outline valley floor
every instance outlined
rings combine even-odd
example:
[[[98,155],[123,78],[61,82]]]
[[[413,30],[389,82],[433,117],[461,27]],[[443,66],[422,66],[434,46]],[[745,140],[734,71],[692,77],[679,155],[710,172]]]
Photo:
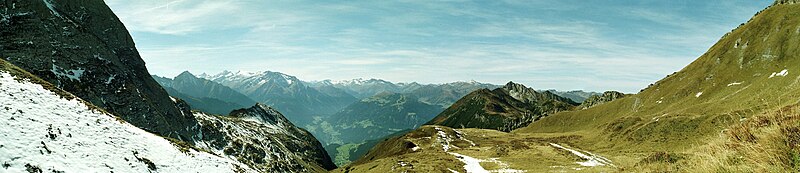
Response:
[[[619,170],[614,160],[629,160],[627,156],[617,157],[617,153],[607,157],[602,153],[597,153],[574,147],[571,142],[582,137],[575,135],[508,133],[493,130],[475,129],[453,129],[441,126],[427,126],[418,132],[431,132],[430,135],[412,134],[404,139],[416,145],[408,149],[408,153],[393,157],[380,158],[364,164],[347,166],[336,171],[343,172],[437,172],[441,171],[452,172],[560,172],[569,171],[606,172]]]

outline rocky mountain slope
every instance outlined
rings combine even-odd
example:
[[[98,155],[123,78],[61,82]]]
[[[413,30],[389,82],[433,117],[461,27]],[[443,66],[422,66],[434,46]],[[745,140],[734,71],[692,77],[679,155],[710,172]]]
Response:
[[[138,128],[99,108],[32,75],[0,59],[0,121],[0,158],[2,165],[1,172],[191,172],[200,170],[215,172],[257,172],[238,161],[194,149],[179,141],[166,139]]]
[[[493,90],[483,89],[473,92],[463,98],[444,111],[431,121],[426,124],[433,125],[441,125],[456,128],[475,128],[494,129],[504,131],[509,131],[526,126],[532,122],[540,118],[556,112],[571,110],[577,104],[566,98],[558,96],[547,91],[543,92],[539,92],[520,84],[510,82],[503,87]]]
[[[229,87],[240,92],[261,103],[267,104],[280,110],[292,121],[302,126],[311,123],[314,116],[319,116],[330,115],[358,100],[354,97],[349,95],[342,95],[334,96],[325,94],[311,87],[307,86],[301,81],[295,77],[280,73],[267,71],[254,73],[226,71],[213,76],[205,75],[199,76]]]
[[[655,83],[641,92],[586,109],[556,113],[510,133],[479,129],[458,129],[476,145],[459,145],[448,152],[426,149],[429,145],[417,140],[435,139],[436,133],[423,133],[425,127],[402,137],[382,142],[365,157],[355,163],[337,170],[343,172],[374,172],[398,170],[417,171],[486,171],[509,172],[513,170],[533,172],[784,172],[798,172],[799,141],[800,105],[796,98],[800,97],[800,73],[798,51],[800,47],[800,4],[793,0],[777,0],[775,4],[754,16],[751,20],[724,36],[704,54],[683,69]]]
[[[294,125],[279,112],[265,105],[258,104],[250,108],[237,110],[226,116],[209,115],[201,112],[195,112],[194,115],[200,123],[203,134],[203,140],[196,142],[198,147],[208,150],[218,155],[223,155],[235,158],[245,164],[263,172],[322,172],[336,168],[319,141],[308,132]]]
[[[158,134],[187,141],[198,136],[197,123],[188,111],[179,109],[169,98],[166,93],[148,74],[144,62],[140,57],[126,28],[106,5],[103,1],[59,0],[50,0],[32,1],[6,1],[0,4],[0,57],[69,92],[120,117],[133,125]]]

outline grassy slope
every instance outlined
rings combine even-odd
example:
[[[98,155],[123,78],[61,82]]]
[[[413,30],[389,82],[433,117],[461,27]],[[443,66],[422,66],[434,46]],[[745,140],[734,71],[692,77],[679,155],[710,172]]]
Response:
[[[799,126],[796,112],[800,90],[800,61],[798,52],[800,44],[800,4],[771,6],[746,23],[725,36],[705,54],[680,71],[661,80],[638,94],[584,110],[560,113],[542,119],[525,128],[519,129],[511,133],[504,133],[488,130],[466,129],[467,137],[479,144],[474,147],[467,147],[454,151],[482,159],[495,157],[505,161],[512,168],[537,172],[546,171],[576,171],[581,168],[591,171],[635,171],[639,172],[660,171],[738,172],[795,171],[800,160],[798,149]],[[384,155],[376,158],[365,158],[341,170],[361,171],[396,167],[398,161],[417,160],[421,163],[464,165],[457,161],[437,159],[448,158],[446,154],[424,151],[420,153],[389,152],[396,146],[388,144],[412,141],[418,138],[408,136],[387,141],[373,149],[367,156]],[[569,155],[547,146],[549,142],[557,143],[585,150],[604,156],[614,161],[615,166],[594,167],[576,167]],[[521,139],[523,143],[512,148],[508,155],[497,154],[503,144],[513,144],[515,139]],[[784,70],[789,72],[784,76],[772,76]],[[418,158],[424,155],[430,159]],[[422,170],[423,166],[415,165]]]
[[[797,103],[797,99],[800,94],[800,65],[800,53],[800,17],[800,4],[774,6],[763,11],[748,22],[725,36],[706,53],[682,70],[656,83],[639,94],[582,111],[566,112],[545,118],[524,129],[519,129],[516,133],[540,134],[547,133],[583,134],[589,138],[577,141],[582,147],[617,155],[627,155],[630,163],[634,163],[643,156],[624,153],[654,153],[662,151],[685,154],[692,160],[698,147],[708,145],[709,141],[724,136],[727,129],[738,126],[740,122],[759,114]],[[788,70],[788,75],[770,77],[773,73]]]
[[[800,66],[791,66],[800,63],[798,49],[800,38],[798,30],[800,5],[782,5],[767,9],[755,17],[747,24],[726,35],[705,54],[684,69],[656,83],[639,94],[607,104],[583,111],[567,112],[545,118],[518,132],[529,133],[537,133],[590,131],[603,133],[597,138],[610,138],[617,148],[629,147],[618,144],[629,142],[639,144],[643,142],[650,148],[657,147],[662,148],[687,147],[705,136],[713,134],[724,127],[754,114],[795,103],[800,95]],[[769,77],[772,73],[779,72],[785,69],[789,72],[787,76]],[[738,85],[728,85],[734,83],[742,83]]]

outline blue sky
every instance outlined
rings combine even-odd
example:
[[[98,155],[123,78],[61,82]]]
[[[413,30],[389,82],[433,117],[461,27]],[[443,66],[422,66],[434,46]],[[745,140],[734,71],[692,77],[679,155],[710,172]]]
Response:
[[[682,68],[702,54],[723,35],[771,4],[772,0],[602,0],[496,0],[476,1],[460,0],[344,1],[322,0],[265,1],[259,0],[105,0],[131,32],[150,73],[172,77],[187,69],[194,73],[216,74],[224,70],[277,71],[296,76],[303,80],[378,78],[396,82],[441,83],[472,80],[500,84],[515,81],[537,89],[582,90],[596,91],[617,90],[632,93]]]

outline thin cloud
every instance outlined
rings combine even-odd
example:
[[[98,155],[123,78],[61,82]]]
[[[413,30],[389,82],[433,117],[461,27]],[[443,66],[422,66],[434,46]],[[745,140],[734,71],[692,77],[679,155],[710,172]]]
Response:
[[[148,32],[160,34],[177,35],[183,35],[207,29],[213,26],[226,26],[221,24],[232,24],[224,22],[223,18],[227,16],[234,16],[234,12],[240,9],[239,5],[232,1],[216,0],[185,0],[163,1],[144,0],[140,1],[114,0],[106,0],[111,7],[130,6],[127,8],[114,8],[117,15],[124,20],[131,31],[138,32]]]
[[[216,73],[223,70],[278,71],[297,76],[305,80],[368,78],[380,78],[398,82],[440,83],[474,80],[501,84],[511,80],[524,83],[540,89],[555,89],[616,90],[634,92],[688,64],[728,30],[746,20],[768,3],[719,0],[720,6],[733,7],[726,10],[716,6],[714,2],[693,2],[669,4],[682,11],[662,6],[667,2],[655,1],[631,4],[616,2],[581,1],[577,3],[557,0],[545,1],[423,1],[419,0],[344,2],[310,1],[154,0],[131,1],[119,0],[106,0],[132,33],[140,52],[152,73],[171,77],[185,70],[201,73]]]

